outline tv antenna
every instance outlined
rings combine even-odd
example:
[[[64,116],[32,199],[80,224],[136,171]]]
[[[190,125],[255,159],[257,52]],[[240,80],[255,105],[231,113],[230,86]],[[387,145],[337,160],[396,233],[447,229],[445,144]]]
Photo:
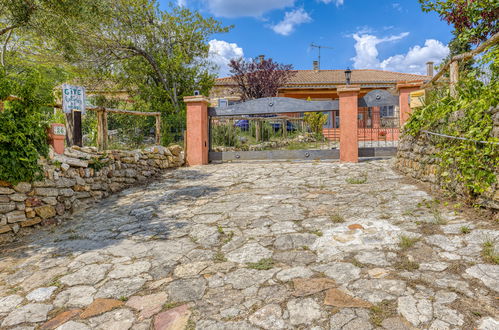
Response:
[[[322,48],[329,49],[334,49],[331,47],[325,46],[314,44],[316,43],[312,43],[311,42],[310,47],[317,48],[318,50],[318,61],[319,69],[321,66],[321,50]]]

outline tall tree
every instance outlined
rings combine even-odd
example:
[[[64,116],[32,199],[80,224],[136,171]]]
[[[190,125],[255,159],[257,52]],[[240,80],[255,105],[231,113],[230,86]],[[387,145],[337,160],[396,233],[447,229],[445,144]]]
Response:
[[[2,66],[5,67],[5,53],[13,47],[9,47],[9,42],[16,44],[18,50],[20,46],[26,47],[28,46],[33,47],[39,39],[43,39],[43,48],[50,48],[56,40],[58,43],[58,47],[64,49],[64,53],[68,53],[75,44],[79,36],[77,26],[84,24],[96,24],[106,8],[109,8],[105,4],[108,0],[86,0],[72,1],[50,0],[2,0],[0,3],[0,39],[1,45],[0,49],[2,57]],[[51,48],[52,53],[60,54],[61,52]]]
[[[458,38],[465,42],[469,42],[474,44],[478,44],[499,31],[499,2],[496,0],[419,0],[423,10],[427,12],[434,11],[438,13],[442,19],[454,27]]]
[[[197,12],[193,12],[185,8],[172,7],[167,11],[160,10],[155,0],[117,0],[109,2],[110,14],[99,26],[88,27],[82,34],[80,58],[73,59],[85,66],[93,68],[105,73],[151,104],[158,111],[178,113],[183,109],[182,96],[192,93],[194,89],[208,90],[214,78],[210,73],[211,66],[207,60],[209,51],[208,40],[213,33],[227,32],[228,28],[222,27],[219,22],[211,18],[205,18]]]
[[[292,65],[279,64],[271,59],[257,58],[248,61],[242,58],[231,60],[229,64],[230,70],[232,77],[237,84],[242,100],[245,100],[277,96],[279,88],[286,84],[287,82],[294,74]]]

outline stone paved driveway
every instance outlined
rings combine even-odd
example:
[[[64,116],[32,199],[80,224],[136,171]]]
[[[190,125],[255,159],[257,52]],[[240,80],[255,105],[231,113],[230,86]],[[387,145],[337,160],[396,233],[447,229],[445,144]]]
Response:
[[[390,160],[352,164],[326,163],[244,163],[185,168],[169,172],[152,184],[127,190],[92,207],[59,227],[39,230],[19,243],[2,248],[0,267],[0,324],[2,329],[89,329],[278,329],[498,329],[499,266],[483,258],[481,254],[492,254],[499,235],[492,221],[483,221],[455,213],[451,205],[445,206],[392,171]]]

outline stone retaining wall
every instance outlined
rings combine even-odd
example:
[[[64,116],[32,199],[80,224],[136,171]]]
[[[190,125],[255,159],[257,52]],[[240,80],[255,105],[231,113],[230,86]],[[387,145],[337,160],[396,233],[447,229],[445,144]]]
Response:
[[[94,148],[86,147],[82,148],[76,147],[67,149],[63,155],[59,155],[51,153],[48,160],[40,160],[44,168],[45,180],[31,183],[22,182],[14,186],[0,180],[0,234],[6,235],[18,233],[20,229],[40,224],[55,223],[58,216],[62,216],[84,208],[91,203],[132,185],[144,181],[168,168],[183,166],[184,158],[182,148],[178,146],[165,147],[155,146],[143,150],[125,151],[111,151],[99,152]]]
[[[461,197],[467,198],[469,197],[464,186],[456,181],[449,183],[444,183],[441,179],[438,174],[440,159],[437,157],[438,149],[424,133],[417,137],[406,134],[399,141],[396,163],[395,167],[403,173],[421,181],[427,182],[431,184],[433,188],[449,190]],[[495,210],[499,210],[499,172],[496,172],[497,181],[489,190],[477,198],[474,202],[491,209]],[[491,135],[495,137],[499,138],[499,106],[494,109],[491,109],[494,126]],[[451,120],[459,120],[461,116],[458,111],[451,116]]]

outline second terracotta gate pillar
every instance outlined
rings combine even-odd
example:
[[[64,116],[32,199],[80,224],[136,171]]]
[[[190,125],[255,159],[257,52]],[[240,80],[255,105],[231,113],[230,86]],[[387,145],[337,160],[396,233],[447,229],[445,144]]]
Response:
[[[360,90],[360,86],[353,85],[338,87],[339,101],[340,125],[340,162],[358,162],[358,97]]]

